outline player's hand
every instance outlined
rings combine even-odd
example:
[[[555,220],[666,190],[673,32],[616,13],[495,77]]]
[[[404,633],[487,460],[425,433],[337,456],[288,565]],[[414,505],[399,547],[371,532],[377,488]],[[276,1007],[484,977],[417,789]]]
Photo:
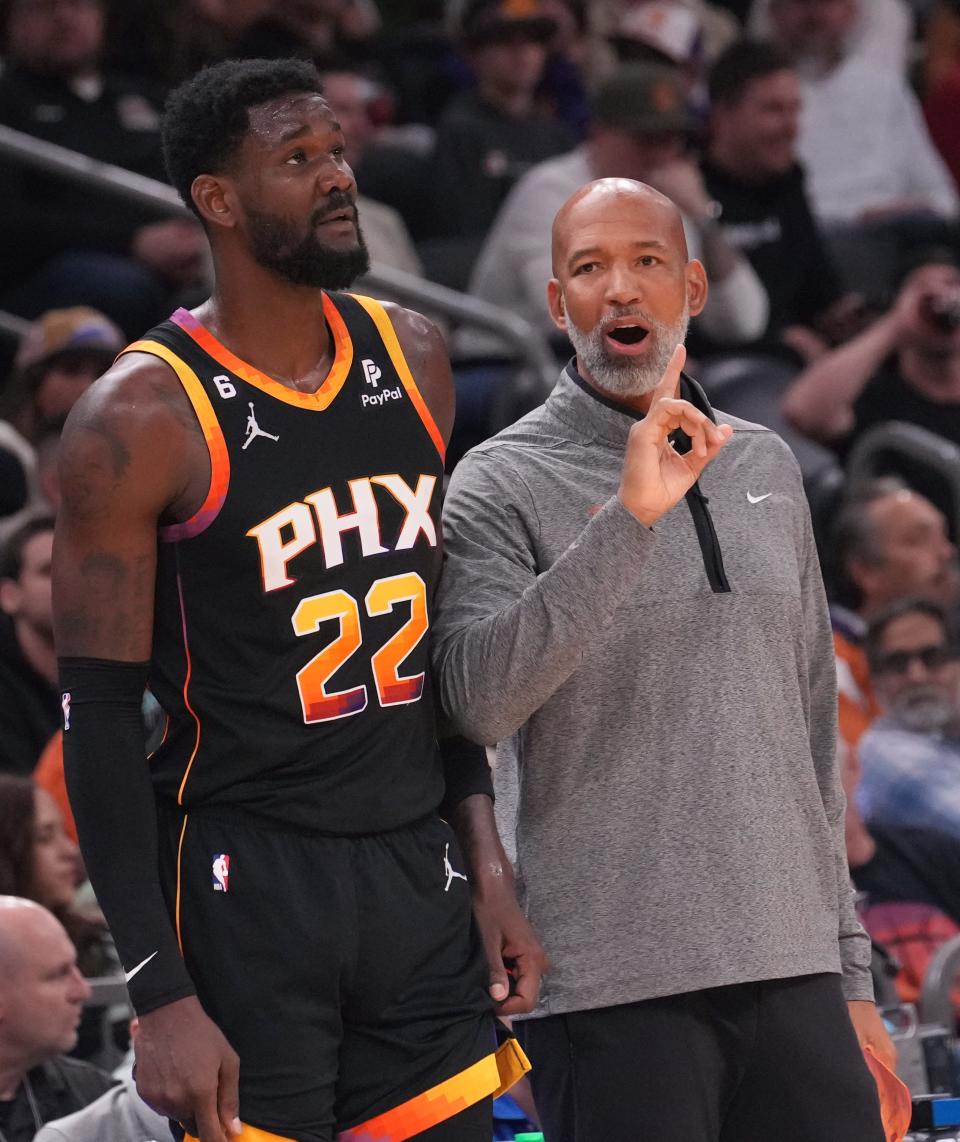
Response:
[[[645,417],[630,429],[618,497],[631,513],[648,527],[683,498],[696,481],[703,470],[730,438],[733,429],[727,425],[718,426],[690,403],[676,397],[680,375],[686,356],[684,346],[678,345],[659,383],[653,392],[651,405]],[[691,449],[684,456],[675,451],[667,437],[679,428],[691,439]]]
[[[536,1002],[542,977],[549,967],[549,962],[542,946],[518,904],[511,885],[501,878],[482,885],[472,883],[472,899],[474,915],[484,946],[489,968],[490,994],[497,1005],[496,1012],[499,1017],[531,1012]],[[511,976],[513,981],[513,994],[511,994]]]
[[[160,1114],[179,1121],[202,1142],[228,1142],[243,1130],[239,1118],[239,1058],[221,1032],[205,1013],[196,997],[187,997],[159,1008],[140,1017],[135,1044],[137,1090],[141,1097]]]
[[[861,1049],[869,1045],[878,1059],[891,1070],[895,1071],[897,1060],[896,1050],[875,1004],[871,1001],[848,1001],[848,1009]]]

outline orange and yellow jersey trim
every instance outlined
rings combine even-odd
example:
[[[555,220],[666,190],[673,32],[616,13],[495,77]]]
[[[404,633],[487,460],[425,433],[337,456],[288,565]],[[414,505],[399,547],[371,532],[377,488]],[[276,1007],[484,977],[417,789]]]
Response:
[[[391,320],[383,305],[374,299],[363,295],[350,294],[371,317],[386,347],[392,363],[410,400],[420,417],[441,458],[444,459],[446,446],[442,435],[416,383],[401,347]]]
[[[178,309],[170,319],[213,359],[245,382],[285,403],[305,409],[323,411],[331,404],[343,387],[352,365],[354,353],[353,343],[342,316],[325,292],[321,297],[324,317],[332,333],[334,342],[334,359],[326,378],[315,392],[304,392],[295,390],[263,373],[237,356],[217,339],[193,314],[184,309]]]
[[[488,1096],[496,1097],[510,1089],[519,1078],[530,1069],[530,1064],[516,1040],[510,1037],[497,1050],[464,1070],[388,1111],[354,1127],[338,1133],[336,1142],[403,1142],[453,1117]]]
[[[510,1089],[519,1078],[531,1069],[526,1056],[515,1039],[509,1038],[497,1050],[466,1069],[395,1108],[362,1124],[338,1133],[336,1142],[402,1142],[449,1119],[488,1096],[496,1097]],[[273,1133],[245,1124],[239,1135],[233,1136],[237,1142],[296,1142],[287,1136]],[[195,1136],[186,1133],[185,1142],[200,1142]]]
[[[140,340],[127,347],[122,354],[137,352],[153,355],[170,366],[177,376],[192,406],[204,436],[209,455],[211,468],[210,484],[204,502],[192,517],[180,523],[158,528],[160,540],[172,542],[197,535],[210,525],[222,509],[228,491],[230,479],[230,459],[223,432],[210,400],[197,374],[174,352],[158,342],[151,340]]]

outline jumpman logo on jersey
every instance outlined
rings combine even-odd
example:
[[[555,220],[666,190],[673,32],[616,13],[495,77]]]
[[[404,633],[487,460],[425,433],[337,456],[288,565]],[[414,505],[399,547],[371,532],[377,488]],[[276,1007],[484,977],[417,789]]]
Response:
[[[245,450],[258,435],[278,442],[278,436],[264,431],[259,426],[256,419],[253,402],[248,402],[248,406],[250,410],[247,420],[246,428],[247,436],[241,450]]]
[[[449,858],[449,843],[445,845],[444,862],[444,869],[446,876],[446,881],[445,892],[448,892],[454,878],[458,878],[467,881],[467,876],[454,870]]]

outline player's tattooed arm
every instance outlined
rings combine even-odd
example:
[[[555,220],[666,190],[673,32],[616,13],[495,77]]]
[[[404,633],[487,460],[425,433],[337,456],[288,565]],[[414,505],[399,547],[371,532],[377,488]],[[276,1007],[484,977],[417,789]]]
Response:
[[[513,871],[498,835],[491,798],[483,794],[473,794],[459,802],[451,815],[451,822],[465,857],[471,888],[474,915],[484,946],[489,968],[490,993],[497,1005],[498,1015],[509,1016],[531,1011],[536,1003],[542,976],[550,967],[545,951],[518,904],[515,893]]]
[[[140,707],[151,652],[158,525],[189,518],[203,502],[210,480],[209,456],[189,403],[172,371],[153,357],[133,354],[124,358],[88,391],[72,412],[64,432],[60,460],[62,499],[54,545],[54,607],[55,633],[69,719],[63,738],[65,771],[87,869],[128,974],[129,989],[140,1018],[137,1083],[142,1097],[164,1114],[189,1123],[202,1142],[223,1142],[238,1131],[238,1057],[196,1000],[164,901],[159,879],[156,806],[147,763]]]
[[[58,516],[54,558],[54,615],[57,650],[60,657],[83,656],[126,661],[144,661],[150,657],[158,521],[190,509],[192,500],[202,500],[204,479],[209,480],[209,461],[190,406],[167,366],[138,354],[120,360],[77,404],[64,429],[60,455],[62,503]]]
[[[418,312],[387,304],[388,311],[412,373],[445,442],[449,442],[453,426],[455,407],[455,397],[449,357],[444,337],[434,322]]]

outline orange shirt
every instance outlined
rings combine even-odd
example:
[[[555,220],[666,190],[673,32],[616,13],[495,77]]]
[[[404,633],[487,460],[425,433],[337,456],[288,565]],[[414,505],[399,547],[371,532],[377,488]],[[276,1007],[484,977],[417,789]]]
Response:
[[[880,712],[873,690],[865,650],[842,632],[835,629],[833,634],[837,669],[839,700],[839,733],[841,738],[851,749],[855,748],[861,736]]]

